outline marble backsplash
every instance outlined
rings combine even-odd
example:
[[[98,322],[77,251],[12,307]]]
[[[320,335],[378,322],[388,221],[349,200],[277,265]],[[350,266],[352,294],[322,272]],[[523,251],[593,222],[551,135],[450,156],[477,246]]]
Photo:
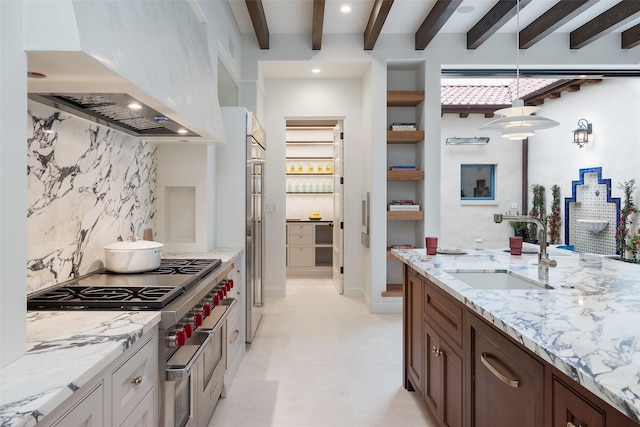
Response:
[[[144,229],[154,227],[156,206],[157,162],[155,145],[37,103],[30,101],[28,114],[27,213],[27,293],[31,293],[103,267],[104,253],[103,246],[116,241],[118,237],[127,238],[132,235],[142,236]]]

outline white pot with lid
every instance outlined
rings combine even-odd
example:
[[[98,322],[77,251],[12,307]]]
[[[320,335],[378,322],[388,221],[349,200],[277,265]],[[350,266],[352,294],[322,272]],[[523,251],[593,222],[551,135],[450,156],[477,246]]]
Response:
[[[153,241],[139,240],[135,237],[129,240],[109,244],[104,247],[105,253],[105,265],[108,271],[119,273],[135,273],[149,271],[157,269],[160,265],[163,244]]]

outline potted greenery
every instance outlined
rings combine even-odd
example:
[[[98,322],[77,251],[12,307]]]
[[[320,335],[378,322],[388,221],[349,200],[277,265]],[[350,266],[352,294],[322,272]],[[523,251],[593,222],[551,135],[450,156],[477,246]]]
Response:
[[[635,256],[637,253],[637,247],[630,235],[630,230],[635,218],[634,217],[638,210],[633,201],[633,194],[636,187],[634,178],[619,184],[618,188],[622,189],[624,194],[624,199],[623,206],[620,211],[619,219],[616,230],[616,249],[622,260],[627,259],[627,249]],[[636,254],[634,254],[634,249],[630,246],[636,246]],[[635,233],[633,237],[635,238]]]
[[[560,244],[560,226],[561,222],[560,207],[560,188],[558,185],[554,185],[551,187],[552,191],[552,202],[551,213],[548,217],[549,241],[550,244]]]
[[[527,223],[523,221],[509,221],[510,224],[514,231],[514,236],[518,236],[523,238],[523,240],[527,240]],[[516,213],[516,215],[520,215],[520,213]]]
[[[530,211],[529,216],[536,217],[543,221],[546,221],[545,194],[545,187],[539,184],[533,184],[531,188],[533,195],[532,204],[532,208]],[[538,234],[537,225],[534,223],[528,223],[528,231],[529,241],[532,243],[538,243]]]

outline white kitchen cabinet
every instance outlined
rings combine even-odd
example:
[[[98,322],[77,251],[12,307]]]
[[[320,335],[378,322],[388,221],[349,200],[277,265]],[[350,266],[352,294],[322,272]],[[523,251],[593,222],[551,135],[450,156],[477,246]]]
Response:
[[[102,381],[84,396],[72,407],[52,425],[55,427],[97,427],[106,426],[104,410],[104,387]]]
[[[287,266],[288,272],[309,273],[330,272],[332,268],[332,250],[333,246],[332,242],[333,238],[331,222],[289,222],[287,225]]]
[[[37,425],[44,427],[52,426],[59,427],[97,427],[101,426],[152,427],[157,425],[158,396],[157,392],[158,370],[158,329],[154,328],[123,353],[113,362],[77,391],[61,405],[41,420]]]

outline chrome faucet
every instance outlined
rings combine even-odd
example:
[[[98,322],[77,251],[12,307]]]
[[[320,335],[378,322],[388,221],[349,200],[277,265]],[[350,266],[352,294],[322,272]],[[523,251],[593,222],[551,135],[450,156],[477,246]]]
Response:
[[[530,222],[535,224],[540,227],[539,238],[540,250],[538,254],[538,279],[548,283],[549,267],[557,267],[557,261],[549,259],[547,252],[547,230],[546,221],[543,221],[536,217],[521,215],[512,215],[494,214],[494,223],[502,223],[503,220],[512,221]]]

